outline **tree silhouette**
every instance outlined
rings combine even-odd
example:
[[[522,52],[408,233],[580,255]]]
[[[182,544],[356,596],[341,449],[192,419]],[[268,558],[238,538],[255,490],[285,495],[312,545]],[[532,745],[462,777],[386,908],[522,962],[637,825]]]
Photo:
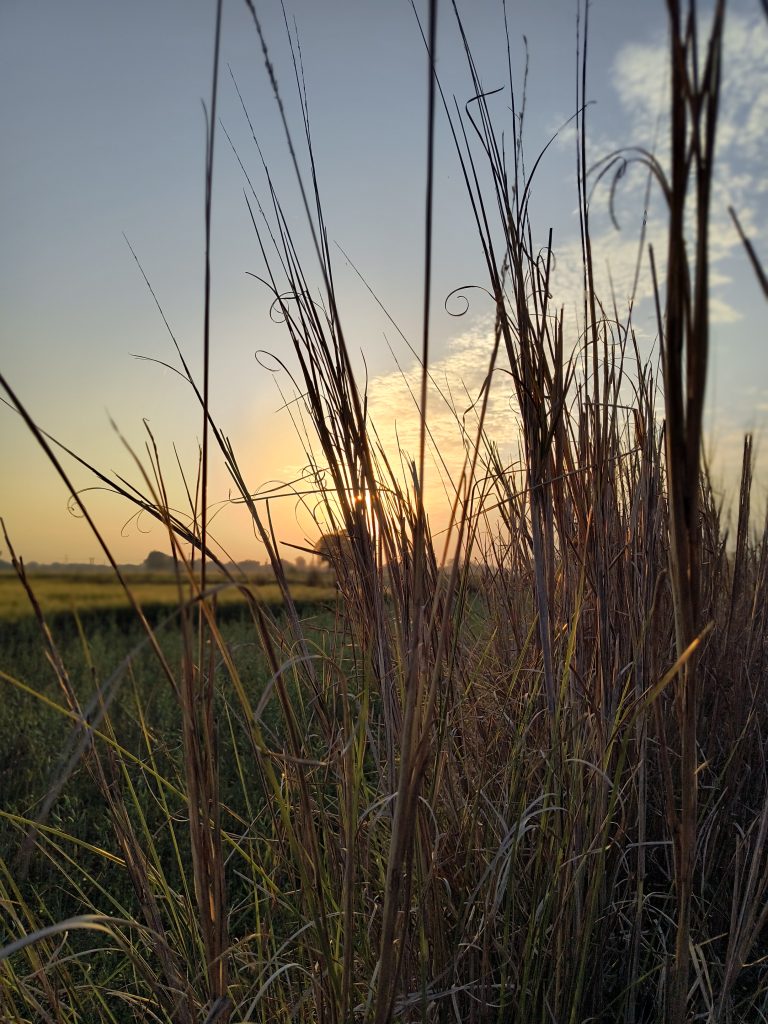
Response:
[[[168,571],[174,568],[174,561],[172,557],[160,551],[155,550],[150,552],[143,564],[146,569],[152,571]]]
[[[340,531],[323,534],[315,546],[315,550],[318,556],[337,572],[345,565],[351,564],[354,558],[352,546],[349,536],[346,532]]]

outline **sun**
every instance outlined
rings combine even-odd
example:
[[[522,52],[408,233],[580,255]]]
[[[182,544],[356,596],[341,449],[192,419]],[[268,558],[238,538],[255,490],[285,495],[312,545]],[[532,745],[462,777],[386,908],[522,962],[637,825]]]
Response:
[[[373,510],[373,505],[371,493],[367,489],[362,492],[355,494],[354,499],[355,506],[359,508],[364,508],[366,519],[370,522],[372,522]]]

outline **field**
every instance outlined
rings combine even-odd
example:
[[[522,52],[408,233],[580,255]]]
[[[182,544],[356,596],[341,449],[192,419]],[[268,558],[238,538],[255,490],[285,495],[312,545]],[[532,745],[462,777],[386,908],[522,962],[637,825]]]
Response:
[[[399,1024],[688,1024],[768,1021],[768,514],[754,507],[752,438],[746,437],[731,535],[701,450],[709,332],[709,226],[722,33],[721,6],[704,31],[670,0],[670,175],[644,155],[667,204],[669,245],[651,259],[661,358],[643,357],[630,310],[607,312],[594,286],[585,149],[577,166],[583,244],[584,322],[575,337],[550,291],[551,253],[534,245],[511,79],[512,123],[498,126],[470,56],[472,112],[446,109],[485,258],[496,330],[487,379],[499,375],[519,416],[520,462],[507,465],[485,427],[487,388],[474,398],[475,426],[455,404],[466,454],[447,486],[452,511],[448,536],[433,537],[424,493],[430,425],[421,403],[419,449],[410,461],[380,445],[343,331],[320,205],[311,216],[319,245],[304,263],[277,201],[254,227],[268,256],[275,304],[300,368],[293,406],[329,570],[315,587],[283,564],[269,511],[258,505],[196,382],[209,444],[222,458],[270,561],[273,584],[232,580],[210,543],[205,470],[186,518],[172,511],[150,446],[144,494],[111,487],[166,530],[178,576],[72,579],[28,576],[43,613],[37,619],[12,575],[0,578],[0,922],[0,1019],[11,1022]],[[427,392],[430,350],[427,288],[420,388]],[[322,317],[308,265],[318,256]],[[586,131],[585,106],[577,95],[577,136]],[[766,277],[752,250],[757,282]]]
[[[22,887],[20,891],[6,873],[0,883],[4,904],[4,942],[36,917],[39,922],[77,920],[88,907],[123,918],[142,916],[125,851],[116,837],[110,804],[88,764],[70,779],[66,767],[79,735],[66,711],[67,704],[33,619],[2,624],[2,665],[13,673],[13,685],[5,674],[0,725],[0,775],[4,807],[0,824],[0,853]],[[194,874],[190,851],[174,833],[186,814],[183,748],[179,744],[179,707],[173,693],[158,670],[157,659],[142,641],[142,633],[119,606],[116,613],[87,613],[83,619],[87,640],[69,616],[54,618],[53,642],[82,705],[93,698],[95,681],[119,680],[121,691],[100,733],[127,772],[110,784],[131,793],[132,815],[139,814],[139,833],[126,821],[136,852],[157,862],[152,898],[171,908]],[[76,930],[70,933],[71,968],[63,960],[42,990],[57,1004],[66,999],[68,1019],[97,1020],[147,1019],[145,1000],[136,994],[134,969],[111,942],[93,944],[91,935]],[[225,698],[220,706],[218,789],[227,830],[235,841],[228,854],[239,851],[236,834],[258,826],[267,809],[249,761],[240,711]],[[255,706],[270,682],[270,666],[253,644],[253,625],[233,603],[222,624],[221,643],[226,643],[244,689]],[[244,848],[236,858],[237,871],[229,882],[229,894],[250,929],[249,899],[263,869],[253,861],[254,849]],[[41,813],[41,796],[57,788],[66,780],[34,843],[38,852],[27,869],[23,866],[25,822]],[[319,606],[302,617],[306,635],[323,644],[324,629],[333,628],[333,616]],[[279,715],[272,703],[260,715],[260,727],[269,744],[284,743]],[[178,661],[184,654],[178,630],[157,628],[155,636],[166,658]],[[3,1022],[33,1020],[17,1004],[11,986],[3,989]],[[194,956],[194,936],[191,932],[189,955]],[[36,894],[32,904],[21,893]]]
[[[69,613],[119,612],[130,610],[130,605],[123,587],[111,572],[105,569],[103,573],[69,574],[62,572],[32,573],[29,579],[43,613],[47,616]],[[179,606],[179,582],[170,574],[133,572],[128,576],[132,593],[143,608],[171,610]],[[16,622],[33,614],[33,608],[23,586],[14,572],[0,570],[0,623]],[[308,584],[308,573],[295,571],[290,581],[292,595],[298,604],[328,600],[336,592],[329,572],[316,572]],[[269,570],[260,577],[246,578],[242,581],[259,601],[267,605],[280,603],[282,595]],[[211,580],[211,587],[221,586],[215,597],[219,605],[245,604],[243,593],[231,582],[220,576]],[[192,590],[188,584],[182,584],[182,599],[190,600]]]

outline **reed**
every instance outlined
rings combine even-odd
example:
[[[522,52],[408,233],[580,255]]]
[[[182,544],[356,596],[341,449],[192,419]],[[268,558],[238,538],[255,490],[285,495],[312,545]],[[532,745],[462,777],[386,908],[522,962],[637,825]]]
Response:
[[[768,1014],[764,969],[767,879],[768,513],[761,533],[750,528],[754,449],[745,441],[733,552],[700,450],[708,342],[708,232],[725,2],[701,37],[695,5],[669,0],[672,158],[669,177],[648,153],[643,156],[668,204],[669,240],[664,266],[653,254],[661,361],[643,360],[629,310],[623,317],[595,291],[586,151],[587,11],[581,22],[578,168],[584,281],[583,341],[578,344],[552,290],[552,244],[538,251],[522,148],[522,105],[509,67],[512,130],[493,115],[456,5],[451,10],[464,45],[473,100],[462,110],[444,95],[434,61],[436,3],[423,32],[431,98],[428,136],[438,114],[450,125],[483,253],[494,311],[494,343],[473,435],[464,428],[465,460],[453,475],[448,539],[432,537],[424,496],[429,430],[429,286],[425,294],[419,455],[409,466],[380,442],[350,357],[314,162],[300,58],[293,52],[310,176],[302,179],[295,140],[283,115],[315,250],[299,253],[268,167],[266,202],[249,183],[248,208],[270,291],[296,358],[294,419],[305,447],[318,530],[345,538],[329,548],[339,595],[318,615],[296,606],[267,505],[254,497],[230,444],[178,351],[206,427],[268,553],[283,603],[279,611],[217,559],[206,523],[207,452],[185,517],[169,508],[166,470],[150,435],[141,490],[97,472],[100,479],[164,525],[175,560],[179,607],[163,626],[150,623],[124,579],[138,622],[134,645],[108,674],[99,671],[86,633],[79,638],[92,689],[81,693],[19,561],[13,560],[34,604],[55,689],[32,685],[9,667],[3,684],[64,722],[70,734],[42,807],[22,793],[0,812],[0,891],[7,939],[0,953],[0,1016],[10,1021],[302,1021],[623,1022],[754,1021]],[[486,428],[490,383],[502,368],[519,415],[521,464],[508,466]],[[219,619],[210,562],[248,604],[249,647],[233,644]],[[137,667],[148,655],[167,702],[164,723]],[[6,392],[65,479],[55,448],[1,377]],[[285,108],[256,8],[248,3],[280,112]],[[428,187],[425,220],[427,282],[433,212]],[[214,122],[212,101],[207,176],[210,201]]]

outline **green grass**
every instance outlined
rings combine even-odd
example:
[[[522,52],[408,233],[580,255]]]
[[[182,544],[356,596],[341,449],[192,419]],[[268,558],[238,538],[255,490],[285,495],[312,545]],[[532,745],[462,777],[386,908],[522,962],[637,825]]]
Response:
[[[180,727],[179,705],[167,682],[159,674],[155,655],[142,644],[142,630],[124,617],[98,614],[88,618],[87,638],[78,632],[76,621],[60,617],[52,625],[54,641],[80,701],[84,705],[92,698],[97,682],[109,679],[128,658],[119,704],[110,712],[110,727],[126,749],[136,751],[146,742],[149,728],[153,741],[152,755],[166,777],[178,781],[180,749],[177,740]],[[0,717],[0,777],[4,778],[2,810],[16,814],[29,813],[43,798],[73,730],[56,676],[45,653],[37,624],[30,618],[15,623],[11,637],[6,633],[0,642],[5,679],[1,681],[3,713]],[[110,845],[109,821],[98,810],[101,801],[87,773],[79,770],[51,819],[60,828],[78,823],[73,834],[97,846]],[[230,649],[242,682],[255,704],[270,677],[265,658],[253,642],[253,624],[239,608],[231,607],[222,625],[223,639]],[[232,733],[225,732],[222,743],[222,788],[232,799],[230,809],[244,814],[243,792],[237,788],[237,762],[225,751],[231,751]],[[168,660],[179,662],[184,654],[180,630],[172,623],[155,633]],[[332,614],[319,605],[303,614],[308,635],[320,635],[334,624]],[[270,731],[280,730],[280,721],[273,702],[265,710],[263,722]],[[232,710],[226,688],[222,683],[222,714]],[[74,904],[60,903],[58,917],[74,912]],[[2,830],[6,842],[0,848],[6,858],[11,848],[7,829]]]
[[[130,606],[124,590],[113,574],[106,571],[103,575],[92,573],[85,575],[59,573],[31,574],[35,594],[44,614],[89,613],[128,610]],[[141,607],[171,610],[179,605],[179,585],[171,575],[143,574],[130,576],[132,592]],[[4,570],[0,575],[0,622],[16,622],[33,614],[33,610],[24,588],[14,573]],[[291,583],[291,593],[298,604],[332,599],[335,593],[332,583],[325,577],[317,586],[298,581]],[[282,595],[276,583],[267,583],[261,579],[245,581],[255,599],[269,605],[280,604]],[[216,595],[218,603],[245,605],[245,597],[235,586],[221,578],[213,578],[210,585],[226,584]],[[182,592],[187,600],[191,594],[190,587],[184,585]]]

